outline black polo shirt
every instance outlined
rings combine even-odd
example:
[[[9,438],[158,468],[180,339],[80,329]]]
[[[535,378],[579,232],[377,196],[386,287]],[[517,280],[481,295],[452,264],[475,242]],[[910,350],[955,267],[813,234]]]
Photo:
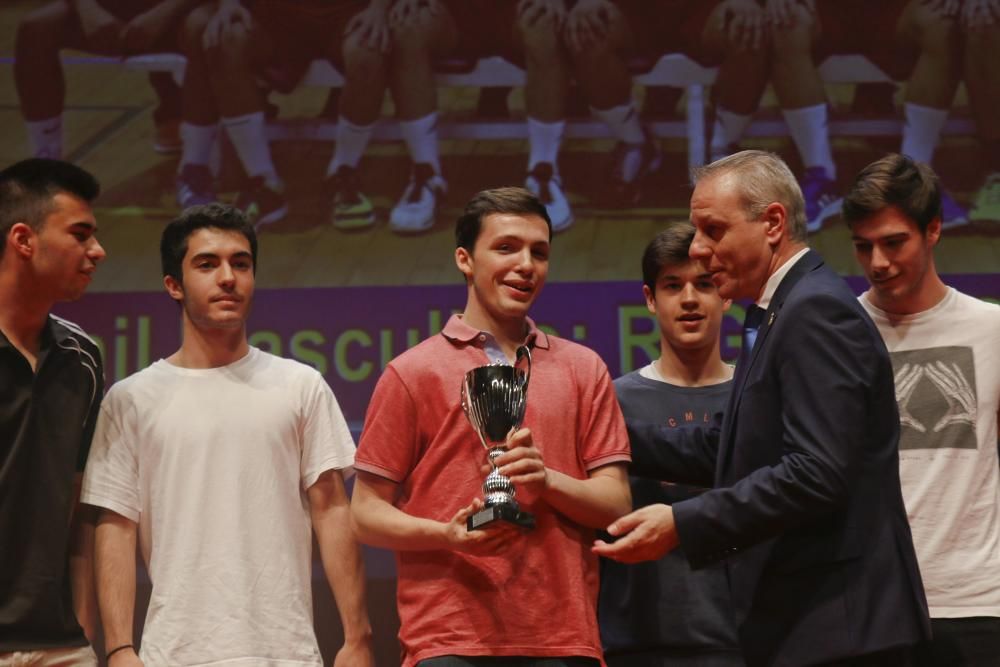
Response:
[[[68,569],[69,527],[74,500],[74,475],[84,467],[103,391],[103,372],[98,346],[75,324],[50,316],[43,331],[37,367],[34,374],[26,358],[0,333],[0,652],[87,645],[86,640],[74,614]]]

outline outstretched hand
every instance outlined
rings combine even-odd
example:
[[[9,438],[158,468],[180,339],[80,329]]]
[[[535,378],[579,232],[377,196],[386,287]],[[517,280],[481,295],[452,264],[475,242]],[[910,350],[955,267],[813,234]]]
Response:
[[[671,506],[663,504],[655,504],[643,507],[618,519],[607,528],[607,532],[618,539],[612,543],[596,540],[592,549],[595,554],[625,563],[634,563],[644,561],[657,560],[678,546],[679,540]]]

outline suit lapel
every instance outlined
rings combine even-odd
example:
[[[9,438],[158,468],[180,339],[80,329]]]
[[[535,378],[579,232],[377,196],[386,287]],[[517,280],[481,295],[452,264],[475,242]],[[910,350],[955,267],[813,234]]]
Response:
[[[770,330],[778,318],[781,308],[794,286],[807,274],[823,264],[823,258],[816,252],[810,249],[789,271],[779,284],[769,304],[750,355],[744,364],[745,368],[737,368],[732,391],[727,409],[723,419],[722,438],[717,466],[716,485],[722,484],[723,473],[728,465],[735,438],[735,431],[734,427],[744,387],[750,370],[766,345]]]

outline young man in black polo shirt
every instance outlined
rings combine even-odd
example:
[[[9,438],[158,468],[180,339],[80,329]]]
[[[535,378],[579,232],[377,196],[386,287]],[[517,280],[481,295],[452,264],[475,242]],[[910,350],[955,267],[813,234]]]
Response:
[[[103,391],[103,373],[98,346],[75,325],[49,314],[55,302],[80,298],[105,252],[95,237],[97,226],[91,206],[100,189],[92,174],[66,162],[30,158],[0,172],[0,546],[0,665],[97,665],[87,639],[96,619],[92,580],[93,520],[82,511],[76,512],[79,482]]]

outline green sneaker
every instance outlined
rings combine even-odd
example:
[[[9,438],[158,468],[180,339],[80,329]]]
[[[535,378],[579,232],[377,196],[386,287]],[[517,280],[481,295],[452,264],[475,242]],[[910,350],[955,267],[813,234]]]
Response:
[[[250,179],[238,195],[235,202],[236,208],[242,210],[248,219],[258,230],[263,226],[277,222],[283,219],[288,214],[288,206],[281,186],[276,187],[268,185],[262,176],[257,176]]]
[[[341,165],[335,173],[327,178],[324,183],[324,190],[327,196],[332,202],[331,222],[335,228],[343,230],[357,230],[372,226],[375,221],[374,208],[371,202],[360,190],[360,180],[356,170],[346,165]]]
[[[969,220],[976,222],[1000,222],[1000,172],[994,172],[988,176],[985,183],[975,196],[973,206],[969,214]]]

